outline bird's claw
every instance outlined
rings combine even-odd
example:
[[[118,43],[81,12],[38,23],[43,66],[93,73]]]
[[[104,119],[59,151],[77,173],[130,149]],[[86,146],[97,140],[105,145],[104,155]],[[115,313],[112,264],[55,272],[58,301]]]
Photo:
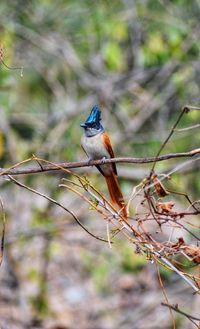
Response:
[[[87,162],[87,165],[91,165],[91,161],[94,159],[90,158],[89,158]]]
[[[105,164],[106,157],[104,156],[102,159],[102,164]]]

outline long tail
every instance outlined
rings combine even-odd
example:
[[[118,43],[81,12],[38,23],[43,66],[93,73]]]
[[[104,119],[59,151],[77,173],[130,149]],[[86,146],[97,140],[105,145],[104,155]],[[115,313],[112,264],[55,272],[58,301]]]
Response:
[[[128,217],[127,212],[127,211],[123,196],[121,191],[120,188],[117,177],[113,172],[112,175],[109,176],[105,176],[105,177],[109,192],[112,203],[117,205],[120,209],[123,216],[126,218]]]

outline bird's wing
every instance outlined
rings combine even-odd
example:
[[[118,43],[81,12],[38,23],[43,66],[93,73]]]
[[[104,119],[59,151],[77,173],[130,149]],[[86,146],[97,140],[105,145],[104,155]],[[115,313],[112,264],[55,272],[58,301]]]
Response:
[[[104,145],[110,156],[110,158],[114,158],[115,157],[111,144],[110,139],[107,133],[105,132],[103,132],[101,136],[102,141]],[[115,174],[117,175],[117,173],[116,164],[114,163],[112,163],[112,167]]]

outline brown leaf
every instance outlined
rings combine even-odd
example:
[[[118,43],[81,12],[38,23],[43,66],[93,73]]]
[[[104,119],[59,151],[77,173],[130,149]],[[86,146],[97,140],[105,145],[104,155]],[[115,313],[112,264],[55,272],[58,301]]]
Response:
[[[185,242],[183,238],[184,237],[180,237],[179,239],[178,237],[178,242],[177,243],[172,245],[172,248],[179,250],[180,247],[185,244]]]
[[[153,182],[155,187],[156,193],[157,193],[159,197],[164,197],[169,194],[168,190],[167,192],[163,185],[157,177],[158,176],[154,174],[152,177]]]
[[[200,264],[200,247],[195,246],[191,245],[192,246],[186,245],[184,246],[182,246],[181,249],[184,250],[185,254],[190,257],[191,257],[194,262],[198,264]]]
[[[172,211],[171,211],[175,204],[174,202],[169,202],[171,201],[167,202],[163,203],[165,202],[158,202],[157,204],[157,208],[163,213],[172,213]]]

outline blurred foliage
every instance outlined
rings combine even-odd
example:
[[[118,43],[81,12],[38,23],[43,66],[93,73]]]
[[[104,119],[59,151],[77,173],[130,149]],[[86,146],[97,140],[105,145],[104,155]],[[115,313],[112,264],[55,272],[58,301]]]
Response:
[[[127,272],[136,273],[140,272],[142,268],[146,265],[146,258],[144,255],[135,253],[131,247],[130,249],[130,246],[128,242],[125,242],[122,247],[120,242],[120,246],[118,246],[121,260],[121,266],[123,270],[123,271]]]
[[[84,269],[90,276],[96,288],[100,293],[104,294],[108,294],[110,290],[110,282],[109,278],[111,277],[113,268],[116,268],[117,262],[117,258],[113,255],[107,252],[101,254],[97,256],[93,255],[92,256],[90,252],[83,251],[81,254]]]
[[[161,279],[163,282],[167,282],[170,281],[170,278],[173,277],[173,273],[167,268],[162,266],[159,266],[159,271]]]
[[[94,104],[101,104],[103,123],[111,137],[116,156],[145,157],[155,155],[176,119],[182,107],[187,104],[200,106],[200,64],[199,60],[200,44],[200,31],[199,27],[200,7],[199,0],[192,1],[184,0],[119,0],[113,1],[73,0],[16,0],[0,1],[0,45],[3,49],[3,61],[0,67],[0,166],[8,167],[35,154],[51,161],[74,161],[86,158],[80,146],[80,139],[83,132],[80,126]],[[64,215],[39,199],[4,182],[3,189],[9,220],[8,235],[20,242],[10,246],[11,252],[23,279],[38,284],[38,293],[28,292],[34,312],[43,317],[49,313],[49,303],[47,293],[47,279],[44,267],[48,270],[48,262],[50,258],[60,257],[69,246],[64,235],[71,232],[76,236],[75,225],[66,230],[59,224]],[[145,266],[146,258],[134,254],[133,250],[125,243],[120,246],[116,258],[107,254],[88,256],[87,250],[82,251],[77,267],[81,262],[85,274],[90,275],[97,291],[105,295],[109,294],[110,278],[113,272],[122,272],[137,273]],[[65,190],[58,190],[60,175],[52,174],[48,175],[24,177],[25,182],[53,197],[60,199],[80,216],[89,225],[93,225],[94,214],[82,206],[81,202]],[[187,192],[195,201],[200,195],[199,162],[194,161],[176,172],[170,181],[164,182],[169,189]],[[199,128],[176,132],[162,153],[188,151],[199,147],[200,133]],[[149,166],[119,166],[120,181],[127,200],[134,186],[140,182],[149,172]],[[200,111],[192,111],[183,117],[178,129],[200,123]],[[187,163],[182,159],[157,164],[158,171],[164,173],[173,170],[177,163]],[[31,236],[46,240],[45,229],[52,232],[52,239],[60,238],[43,249]],[[91,168],[92,176],[96,186],[105,191],[99,173]],[[72,266],[67,264],[59,278],[66,278],[74,264],[72,260]],[[39,255],[46,260],[45,266],[35,262],[33,254]],[[24,67],[23,77],[19,76],[22,71],[9,69],[3,63],[10,67]],[[168,273],[164,268],[161,277],[168,279]],[[181,204],[186,202],[185,197],[178,199]],[[28,258],[28,270],[23,268]],[[28,236],[27,240],[22,239],[23,234]],[[143,170],[139,175],[136,169]],[[51,229],[55,224],[55,232]],[[68,251],[67,257],[72,257]]]

